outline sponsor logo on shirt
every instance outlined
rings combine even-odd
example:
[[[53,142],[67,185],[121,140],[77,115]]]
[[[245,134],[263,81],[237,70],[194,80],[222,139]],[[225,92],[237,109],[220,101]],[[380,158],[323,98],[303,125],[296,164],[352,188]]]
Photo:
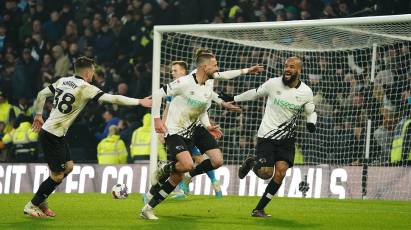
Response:
[[[287,108],[291,110],[299,110],[301,107],[301,105],[299,105],[293,104],[287,101],[281,99],[275,98],[274,97],[273,104],[278,105],[278,106]]]
[[[187,104],[195,108],[205,107],[208,104],[205,102],[203,102],[190,98],[187,99]]]

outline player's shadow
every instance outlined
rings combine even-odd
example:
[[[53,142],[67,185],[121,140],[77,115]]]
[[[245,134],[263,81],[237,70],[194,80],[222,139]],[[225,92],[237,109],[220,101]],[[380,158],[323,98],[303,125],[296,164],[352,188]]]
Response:
[[[300,223],[294,220],[286,219],[282,219],[273,217],[267,218],[261,218],[249,217],[255,220],[250,224],[253,226],[258,225],[265,226],[269,226],[293,229],[298,229],[311,228],[315,229],[320,227],[322,225],[320,224],[312,224]]]
[[[168,216],[162,215],[161,218],[164,221],[168,221],[168,220],[173,222],[182,229],[194,227],[199,224],[204,224],[211,221],[215,224],[219,223],[226,226],[235,225],[247,226],[251,229],[256,226],[266,227],[273,227],[293,229],[302,229],[311,228],[315,229],[321,227],[321,224],[312,224],[300,223],[294,220],[287,219],[273,218],[275,217],[267,218],[259,218],[249,217],[242,219],[232,219],[229,221],[218,219],[212,216],[190,215],[184,215],[174,216],[172,215]]]
[[[207,220],[208,219],[213,219],[214,221],[215,217],[213,216],[209,216],[197,215],[193,215],[183,214],[178,216],[170,215],[161,215],[162,218],[166,218],[175,221],[183,221],[183,222],[187,221],[191,221],[201,219]]]
[[[188,202],[186,203],[195,202],[199,202],[200,199],[201,201],[208,200],[214,200],[217,198],[213,197],[208,197],[206,198],[202,197],[200,198],[196,197],[195,199],[189,198],[184,198],[168,199],[165,201],[168,203],[175,203]]]
[[[37,218],[29,217],[25,217],[21,220],[23,221],[11,222],[6,222],[0,223],[0,229],[43,229],[49,227],[48,223],[49,223],[55,220],[52,218]]]

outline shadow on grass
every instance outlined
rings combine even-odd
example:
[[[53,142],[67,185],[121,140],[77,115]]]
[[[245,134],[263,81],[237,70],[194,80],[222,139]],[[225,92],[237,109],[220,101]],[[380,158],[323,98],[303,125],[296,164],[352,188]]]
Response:
[[[261,226],[265,226],[280,227],[292,229],[317,228],[318,228],[322,225],[318,224],[312,224],[300,223],[294,220],[290,219],[282,219],[273,217],[269,218],[262,218],[248,217],[252,219],[249,224],[254,226],[256,225]]]
[[[300,223],[296,221],[291,219],[269,218],[261,219],[263,218],[256,218],[250,217],[242,218],[220,219],[222,218],[209,217],[194,215],[188,215],[184,214],[184,215],[175,216],[171,215],[163,215],[159,216],[160,220],[157,222],[151,222],[154,224],[152,226],[164,227],[168,229],[204,229],[204,226],[208,226],[206,229],[212,229],[212,224],[219,229],[252,229],[257,227],[262,228],[276,228],[299,229],[308,229],[306,228],[314,229],[319,228],[323,225],[310,223],[311,224]]]
[[[20,219],[22,221],[10,222],[4,222],[0,223],[0,229],[43,229],[49,227],[49,223],[55,222],[53,218],[37,218],[26,216],[25,216]]]

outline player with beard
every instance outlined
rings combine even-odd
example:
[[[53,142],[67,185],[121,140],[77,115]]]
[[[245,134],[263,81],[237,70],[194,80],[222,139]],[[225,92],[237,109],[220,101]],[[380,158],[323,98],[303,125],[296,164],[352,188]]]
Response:
[[[220,128],[215,125],[211,125],[207,114],[207,110],[211,104],[213,89],[212,85],[206,84],[206,80],[213,79],[213,75],[217,72],[217,61],[214,55],[207,53],[198,56],[196,60],[197,72],[181,77],[167,85],[153,92],[153,114],[156,133],[165,133],[165,141],[168,154],[175,159],[169,164],[167,164],[169,178],[161,186],[159,190],[155,192],[149,202],[143,208],[140,215],[142,218],[152,220],[159,219],[153,214],[153,209],[171,193],[183,178],[185,172],[192,172],[197,175],[219,168],[223,163],[223,157],[221,152],[215,139],[219,139],[222,135]],[[166,124],[160,119],[161,97],[174,96],[170,104]],[[194,168],[194,164],[190,152],[193,146],[197,146],[201,153],[205,153],[209,159],[204,160]]]
[[[232,98],[236,102],[252,100],[266,96],[268,97],[263,118],[258,131],[258,139],[256,149],[257,156],[248,156],[238,171],[238,175],[242,180],[252,168],[254,173],[262,179],[271,179],[267,186],[265,191],[258,204],[252,212],[251,216],[264,218],[272,216],[265,213],[264,209],[279,189],[288,168],[293,166],[295,151],[295,129],[297,119],[301,113],[305,113],[307,121],[306,125],[309,132],[314,132],[317,118],[317,114],[314,110],[313,95],[312,90],[304,83],[299,78],[302,66],[302,61],[296,57],[291,57],[286,60],[283,77],[271,78],[257,89],[252,89]]]

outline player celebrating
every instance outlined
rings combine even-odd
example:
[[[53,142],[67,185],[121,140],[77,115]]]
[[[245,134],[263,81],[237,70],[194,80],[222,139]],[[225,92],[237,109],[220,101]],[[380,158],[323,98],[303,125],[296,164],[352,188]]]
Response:
[[[174,81],[175,80],[188,74],[188,64],[184,61],[175,61],[171,63],[171,73]],[[217,198],[222,197],[222,194],[219,181],[216,179],[214,170],[212,170],[207,172],[207,175],[211,181]],[[206,158],[202,156],[200,150],[195,146],[191,149],[191,153],[193,156],[194,161],[197,165]],[[180,189],[177,190],[176,195],[172,198],[185,198],[188,191],[183,182],[180,182],[178,186]],[[168,96],[166,99],[167,102],[166,107],[163,113],[163,117],[162,118],[163,122],[166,122],[168,111],[172,97]],[[229,109],[232,105],[224,101],[217,96],[213,96],[213,100],[217,103]],[[151,196],[150,191],[147,195],[146,200],[151,199],[152,195]],[[155,188],[160,186],[163,182],[159,181],[160,184],[154,187],[153,188],[155,193]],[[216,95],[214,91],[212,95]],[[235,107],[238,108],[240,107]]]
[[[171,193],[183,178],[185,172],[195,171],[197,175],[219,168],[223,163],[223,159],[222,154],[215,139],[221,138],[222,133],[218,126],[211,125],[207,113],[207,109],[210,105],[213,91],[212,86],[205,84],[206,81],[213,78],[213,74],[217,72],[217,61],[214,55],[210,54],[202,54],[197,57],[196,62],[198,69],[197,73],[190,75],[183,76],[153,93],[154,100],[153,111],[156,133],[166,133],[165,141],[168,153],[176,159],[172,163],[167,165],[171,174],[161,187],[153,195],[152,199],[142,208],[140,216],[143,218],[152,220],[157,219],[152,210]],[[170,104],[166,125],[165,126],[160,117],[161,98],[167,96],[174,96]],[[192,146],[197,146],[201,152],[207,154],[209,159],[204,160],[194,168],[194,164],[189,151],[194,147]]]
[[[79,57],[75,63],[75,75],[69,77],[61,78],[51,85],[45,88],[39,92],[35,104],[35,110],[36,114],[33,124],[33,131],[40,132],[39,140],[44,152],[47,163],[51,172],[49,177],[40,185],[32,200],[28,202],[24,208],[24,214],[35,217],[54,217],[55,213],[49,209],[46,200],[67,175],[73,170],[73,162],[70,157],[69,149],[65,139],[65,135],[68,129],[82,110],[90,100],[101,102],[106,102],[121,105],[141,105],[145,107],[151,107],[151,99],[147,98],[141,99],[137,99],[116,95],[106,94],[96,87],[89,84],[92,80],[95,72],[95,65],[94,60],[84,57]],[[54,101],[53,108],[49,117],[44,124],[42,116],[43,108],[46,98],[50,96],[54,96]]]
[[[243,74],[256,74],[261,72],[265,69],[260,65],[256,65],[249,68],[219,72],[214,73],[213,78],[206,81],[206,84],[213,87],[213,83],[214,79],[221,80],[229,80],[239,76]],[[183,61],[172,61],[171,71],[174,81],[178,78],[187,74],[187,63]],[[144,194],[144,202],[146,203],[152,198],[152,194],[157,192],[168,177],[168,175],[159,175],[157,174],[155,179],[153,185],[148,193]],[[185,194],[189,194],[189,184],[191,180],[192,176],[188,174],[187,177],[178,186],[185,192],[181,192],[181,190],[177,191],[175,198],[184,198]],[[217,103],[221,105],[227,109],[234,112],[241,112],[240,108],[229,103],[225,102],[221,99],[217,93],[213,92],[212,100]],[[213,185],[216,192],[216,196],[218,197],[222,196],[221,190],[219,184],[214,180],[215,176],[214,171],[208,171],[207,174],[212,182]],[[200,163],[204,159],[204,156],[200,156],[200,151],[195,147],[190,151],[194,155],[194,159],[196,163]],[[207,49],[198,49],[196,52],[196,57],[203,54],[209,54],[213,55],[211,51]],[[172,97],[168,96],[167,99],[167,104],[163,114],[163,122],[166,119],[168,111],[169,103]],[[197,68],[189,74],[191,75],[197,73]],[[165,173],[160,170],[160,174]],[[163,167],[164,165],[159,166]]]
[[[253,100],[259,97],[268,96],[264,115],[258,131],[258,138],[256,150],[257,157],[248,157],[239,169],[238,174],[241,180],[245,177],[252,168],[257,176],[263,179],[271,179],[264,193],[256,207],[252,212],[252,217],[271,217],[263,211],[265,207],[276,193],[280,187],[283,179],[286,173],[287,169],[293,166],[295,151],[295,127],[298,116],[304,111],[307,118],[307,128],[310,132],[314,132],[317,118],[317,114],[314,110],[315,106],[313,102],[313,94],[311,89],[299,79],[303,62],[297,57],[291,57],[286,60],[285,65],[284,73],[282,77],[272,78],[263,84],[257,89],[253,89],[245,92],[233,98],[235,102]]]
[[[219,80],[228,80],[247,73],[254,74],[261,72],[263,70],[262,66],[256,65],[249,68],[222,72],[216,72],[214,75],[214,79]],[[183,61],[174,61],[171,65],[171,73],[174,80],[179,78],[188,74],[187,63]],[[216,197],[222,197],[222,194],[219,181],[216,179],[214,170],[207,172],[207,175],[210,179],[214,188]],[[213,101],[221,105],[227,109],[236,112],[241,112],[240,108],[229,103],[225,102],[219,97],[217,93],[213,92]],[[196,146],[191,150],[195,163],[198,164],[202,162],[205,158]],[[185,193],[177,192],[176,198],[185,198],[184,193],[187,194],[189,191],[188,184],[181,182],[179,185]],[[169,102],[171,102],[172,97],[166,97],[167,104],[163,114],[163,121],[165,121],[167,116],[169,106]],[[196,55],[197,56],[206,53],[212,54],[211,51],[204,49],[198,49]],[[212,79],[208,80],[208,84],[213,84]],[[196,73],[195,69],[191,74]]]

